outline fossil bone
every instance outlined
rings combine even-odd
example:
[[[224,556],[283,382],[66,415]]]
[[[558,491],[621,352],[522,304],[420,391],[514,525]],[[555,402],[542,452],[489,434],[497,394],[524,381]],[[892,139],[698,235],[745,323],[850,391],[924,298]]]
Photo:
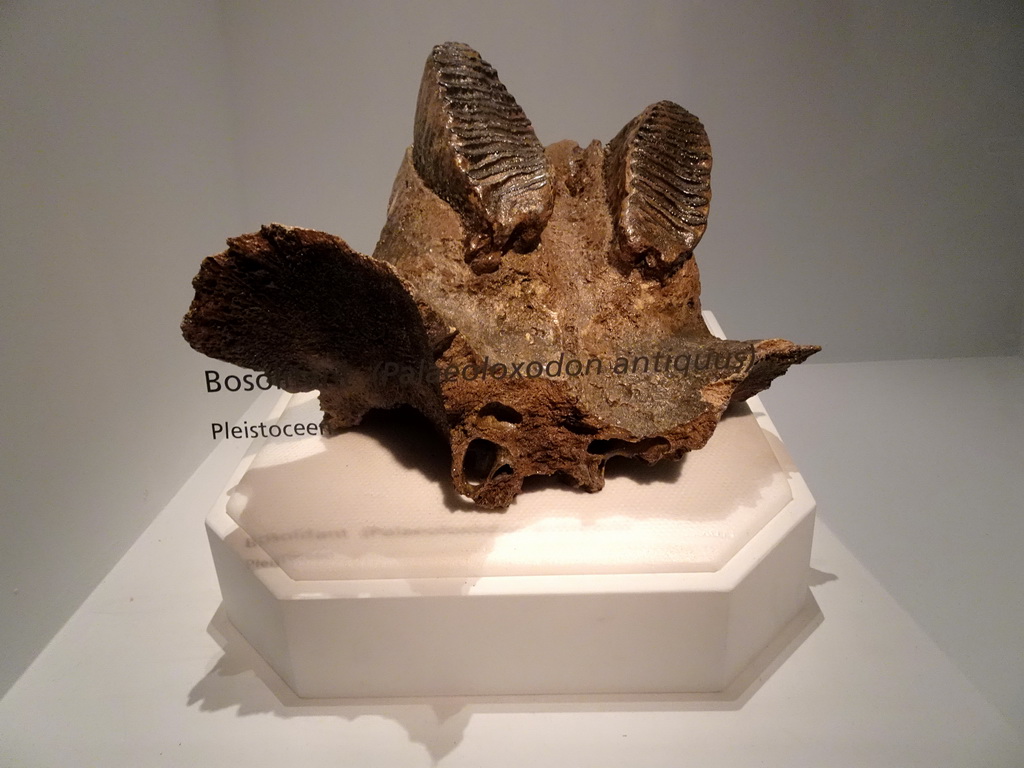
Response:
[[[372,258],[358,254],[333,235],[275,224],[229,241],[227,251],[206,259],[194,281],[195,298],[181,328],[193,348],[219,359],[265,372],[271,382],[289,391],[319,390],[326,425],[332,433],[356,424],[369,409],[409,404],[423,413],[450,442],[454,487],[485,508],[509,506],[530,475],[556,475],[588,491],[601,490],[608,458],[624,454],[650,463],[678,457],[707,443],[728,403],[747,399],[820,348],[780,340],[730,341],[713,338],[700,315],[700,282],[693,251],[705,228],[710,198],[711,149],[701,122],[683,108],[665,100],[646,109],[604,147],[596,141],[583,148],[567,140],[542,148],[525,114],[480,55],[461,43],[436,46],[427,62],[416,111],[414,138],[393,186],[386,222]]]

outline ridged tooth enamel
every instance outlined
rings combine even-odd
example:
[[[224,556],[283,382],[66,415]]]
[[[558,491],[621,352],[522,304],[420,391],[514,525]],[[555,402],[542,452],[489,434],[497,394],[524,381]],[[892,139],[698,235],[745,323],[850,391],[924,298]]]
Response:
[[[669,101],[662,101],[650,106],[626,125],[608,145],[605,170],[609,201],[618,235],[619,255],[625,263],[642,263],[661,273],[686,259],[701,238],[706,227],[711,194],[710,177],[712,161],[710,145],[704,127],[698,119],[683,108]]]
[[[472,49],[462,43],[447,43],[435,47],[427,61],[419,93],[414,130],[413,159],[415,168],[429,188],[461,214],[468,233],[467,259],[476,271],[491,271],[499,265],[500,253],[513,248],[528,250],[535,246],[551,213],[553,194],[545,152],[524,112],[499,80],[496,71]]]

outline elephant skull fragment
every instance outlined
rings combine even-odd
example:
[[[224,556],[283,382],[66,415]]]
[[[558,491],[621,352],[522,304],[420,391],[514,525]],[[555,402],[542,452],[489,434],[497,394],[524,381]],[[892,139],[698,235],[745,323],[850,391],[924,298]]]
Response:
[[[703,125],[691,113],[667,100],[651,105],[605,146],[564,141],[543,148],[521,108],[479,54],[461,43],[436,46],[426,64],[415,116],[414,139],[394,183],[386,223],[372,257],[361,255],[330,234],[274,224],[228,241],[228,250],[205,259],[194,281],[195,298],[181,326],[188,343],[205,354],[266,373],[269,381],[290,391],[317,390],[329,432],[356,425],[369,409],[411,405],[423,413],[450,441],[454,487],[485,508],[507,507],[532,475],[556,475],[585,490],[600,491],[608,458],[621,454],[652,462],[676,458],[707,443],[728,403],[746,399],[819,349],[782,340],[730,341],[712,337],[701,316],[699,275],[692,252],[705,230],[710,198],[711,151]]]

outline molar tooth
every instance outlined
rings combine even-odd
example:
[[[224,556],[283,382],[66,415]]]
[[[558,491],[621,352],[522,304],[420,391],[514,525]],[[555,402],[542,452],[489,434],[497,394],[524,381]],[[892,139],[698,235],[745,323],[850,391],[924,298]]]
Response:
[[[642,264],[657,276],[671,271],[687,259],[701,238],[706,227],[711,194],[710,175],[712,160],[710,146],[704,127],[698,119],[682,107],[669,101],[662,101],[650,106],[626,125],[608,145],[605,166],[605,172],[609,203],[618,233],[619,257],[629,266]]]
[[[551,214],[553,195],[549,169],[542,146],[524,112],[498,79],[496,71],[475,51],[464,44],[450,42],[435,47],[426,63],[415,116],[413,155],[415,168],[429,188],[453,207],[463,218],[467,231],[467,260],[477,273],[494,271],[500,263],[500,254],[512,249],[528,251],[535,247]]]

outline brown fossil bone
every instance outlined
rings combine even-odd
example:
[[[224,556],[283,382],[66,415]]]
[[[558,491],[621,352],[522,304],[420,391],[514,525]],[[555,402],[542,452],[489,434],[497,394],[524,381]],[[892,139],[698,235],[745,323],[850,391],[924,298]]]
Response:
[[[608,458],[622,454],[654,463],[704,446],[729,403],[749,397],[819,349],[778,339],[733,342],[712,337],[700,314],[700,282],[693,251],[707,224],[712,156],[704,128],[692,114],[668,101],[647,108],[604,147],[596,141],[583,148],[568,140],[542,148],[525,114],[477,52],[459,43],[437,45],[427,62],[416,110],[414,137],[393,186],[386,223],[372,258],[358,254],[333,235],[274,224],[229,241],[227,251],[206,259],[193,283],[197,294],[181,328],[190,345],[208,355],[266,373],[271,382],[290,391],[319,390],[325,422],[332,432],[352,426],[370,409],[409,404],[425,414],[450,442],[454,487],[485,508],[507,507],[532,475],[556,475],[585,490],[600,491]]]

